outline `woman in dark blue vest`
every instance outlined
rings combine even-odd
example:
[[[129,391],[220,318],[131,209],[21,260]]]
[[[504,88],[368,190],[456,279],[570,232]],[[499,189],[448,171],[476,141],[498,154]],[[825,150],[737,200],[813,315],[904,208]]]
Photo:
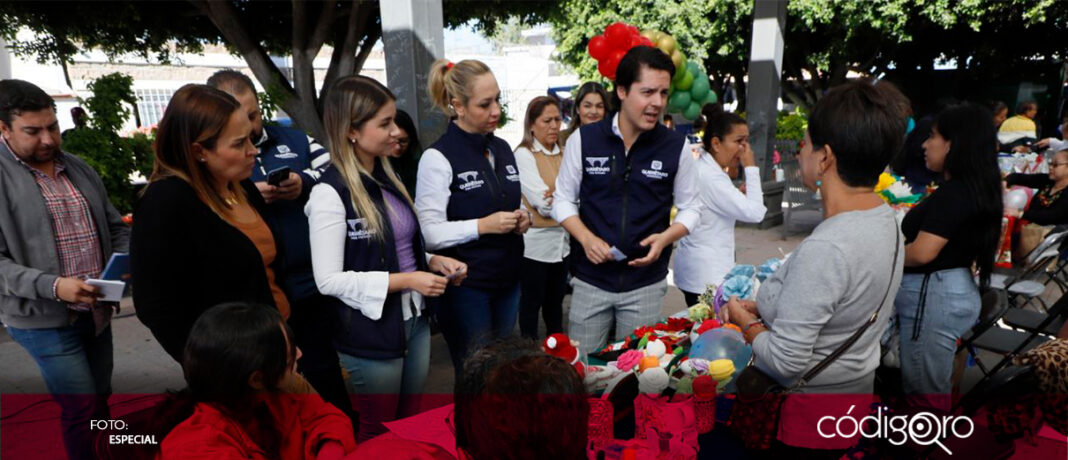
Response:
[[[360,421],[358,440],[362,442],[386,431],[382,423],[415,414],[428,371],[430,350],[428,316],[423,313],[426,298],[444,294],[449,277],[458,284],[466,272],[465,265],[450,257],[427,255],[410,196],[386,159],[397,146],[400,131],[394,121],[396,111],[395,98],[385,87],[367,77],[353,76],[336,81],[324,108],[324,124],[327,132],[332,164],[312,191],[305,209],[309,221],[313,271],[318,290],[333,299],[331,307],[339,315],[333,341],[355,390]]]
[[[501,115],[499,86],[489,68],[482,62],[467,59],[456,64],[440,59],[431,67],[428,85],[430,96],[435,105],[453,118],[446,131],[420,158],[416,190],[418,215],[428,249],[464,261],[470,269],[463,285],[448,290],[441,301],[436,316],[449,346],[454,365],[459,372],[467,352],[490,339],[507,336],[513,331],[517,319],[519,302],[519,270],[523,255],[522,235],[530,225],[530,213],[522,208],[519,173],[511,148],[505,141],[493,135]]]

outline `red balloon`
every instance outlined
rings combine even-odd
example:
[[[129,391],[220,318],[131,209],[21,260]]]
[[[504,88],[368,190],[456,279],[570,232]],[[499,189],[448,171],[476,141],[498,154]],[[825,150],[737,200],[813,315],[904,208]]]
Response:
[[[598,35],[592,38],[591,38],[588,44],[588,49],[589,55],[598,61],[604,59],[610,51],[608,40],[602,35]]]
[[[655,47],[655,44],[649,39],[645,37],[642,37],[641,46]]]
[[[625,55],[628,50],[619,49],[614,51],[610,53],[607,59],[610,61],[614,61],[617,65],[622,59]],[[613,70],[614,68],[616,66],[613,66]],[[614,70],[612,73],[614,74]]]
[[[632,25],[628,25],[628,30],[634,35],[640,35],[640,31],[637,27]]]
[[[614,80],[614,76],[615,68],[609,69],[608,65],[609,61],[608,59],[598,61],[597,69],[600,74],[606,78],[610,80]]]
[[[629,48],[628,46],[628,50],[631,48],[644,45],[643,40],[648,40],[643,37],[639,35],[635,35],[631,37],[631,42]]]
[[[629,43],[630,31],[625,23],[617,22],[606,27],[604,35],[612,45],[613,48],[619,48]]]

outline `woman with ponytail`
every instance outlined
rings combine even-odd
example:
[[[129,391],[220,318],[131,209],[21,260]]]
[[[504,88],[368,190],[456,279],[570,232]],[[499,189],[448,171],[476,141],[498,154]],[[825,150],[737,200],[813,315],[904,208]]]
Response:
[[[358,440],[362,442],[386,431],[382,423],[417,413],[419,396],[429,369],[430,334],[424,298],[443,295],[449,278],[456,284],[463,279],[466,266],[452,258],[427,254],[411,198],[388,160],[397,147],[401,132],[395,122],[396,113],[395,96],[378,82],[364,76],[349,76],[334,83],[324,107],[324,120],[332,163],[311,192],[305,211],[309,220],[313,271],[318,290],[331,298],[338,321],[333,340],[356,393],[360,424]]]
[[[431,66],[428,84],[429,95],[435,106],[452,118],[445,133],[422,154],[417,175],[416,202],[420,225],[429,250],[453,257],[467,264],[469,271],[462,285],[448,289],[440,302],[436,316],[448,345],[456,371],[460,372],[466,352],[493,338],[508,336],[514,330],[518,314],[520,293],[519,280],[524,250],[523,235],[531,224],[530,212],[522,208],[520,177],[511,146],[493,134],[501,117],[500,90],[491,70],[479,60],[466,60],[455,63],[439,60]]]
[[[989,110],[974,104],[961,104],[944,109],[936,118],[924,146],[927,169],[942,174],[946,182],[907,213],[901,225],[906,241],[905,273],[895,302],[900,338],[901,366],[904,390],[913,404],[948,410],[951,402],[951,376],[957,340],[975,324],[980,308],[980,289],[989,285],[1001,229],[1002,206],[1000,172],[997,164],[996,137]],[[978,287],[972,272],[973,264],[978,270]]]
[[[683,291],[687,305],[693,305],[709,284],[719,284],[735,263],[734,227],[736,221],[755,223],[762,220],[766,211],[763,201],[760,173],[748,140],[749,132],[746,121],[736,114],[717,110],[708,114],[702,140],[704,150],[696,163],[702,204],[700,225],[680,242],[675,260],[674,277],[676,285]],[[740,162],[745,169],[746,193],[742,192],[734,185],[726,170]]]

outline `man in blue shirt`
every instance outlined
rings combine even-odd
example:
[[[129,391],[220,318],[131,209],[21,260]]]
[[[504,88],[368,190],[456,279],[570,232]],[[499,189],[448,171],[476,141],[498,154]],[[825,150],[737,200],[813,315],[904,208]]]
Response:
[[[247,113],[252,126],[251,139],[260,150],[251,178],[268,205],[269,215],[262,216],[270,226],[279,247],[280,265],[279,281],[291,304],[290,325],[294,332],[295,343],[304,354],[298,365],[303,375],[325,400],[337,406],[347,414],[352,411],[330,332],[336,323],[325,303],[326,297],[318,292],[312,270],[308,221],[303,209],[311,189],[319,180],[321,174],[330,164],[329,152],[316,141],[300,130],[272,125],[264,126],[255,88],[249,77],[235,70],[223,70],[211,75],[207,84],[230,94],[241,104],[241,110]],[[288,167],[288,176],[277,185],[268,184],[270,173]]]

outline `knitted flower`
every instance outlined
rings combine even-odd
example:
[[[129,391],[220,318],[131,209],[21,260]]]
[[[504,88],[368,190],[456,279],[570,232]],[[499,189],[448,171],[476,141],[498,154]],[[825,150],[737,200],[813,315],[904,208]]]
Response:
[[[635,369],[644,355],[642,351],[636,350],[629,350],[618,356],[616,363],[616,367],[622,371],[631,371]]]

